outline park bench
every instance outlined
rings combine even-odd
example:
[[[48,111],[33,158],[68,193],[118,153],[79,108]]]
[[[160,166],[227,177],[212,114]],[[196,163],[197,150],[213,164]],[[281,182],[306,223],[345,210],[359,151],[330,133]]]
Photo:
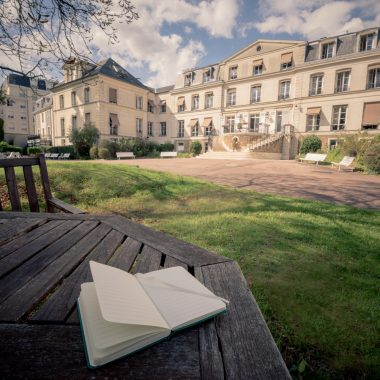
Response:
[[[135,159],[135,156],[133,152],[116,152],[117,159],[126,158],[126,159],[130,158]]]
[[[63,153],[57,158],[60,159],[69,159],[70,157],[70,153]]]
[[[340,168],[345,169],[351,171],[355,170],[354,169],[353,167],[349,167],[353,162],[355,159],[355,157],[345,156],[344,156],[342,160],[338,163],[334,162],[332,162],[332,166],[338,168],[338,172],[339,171],[342,169]]]
[[[52,159],[58,159],[60,154],[58,153],[51,153],[49,158]]]
[[[51,153],[45,153],[44,155],[45,159],[50,159],[51,155]]]
[[[177,157],[177,152],[161,152],[160,157],[163,158],[170,158]]]
[[[12,152],[8,155],[8,159],[15,158],[21,158],[21,154],[18,152]]]
[[[48,174],[44,154],[40,154],[36,157],[12,158],[0,159],[0,167],[4,168],[6,182],[8,190],[8,194],[12,210],[13,211],[22,211],[21,201],[17,184],[17,180],[14,168],[17,167],[22,167],[24,176],[29,207],[31,212],[40,212],[38,195],[35,184],[32,166],[38,166],[40,174],[45,203],[46,207],[49,212],[53,212],[57,209],[66,213],[79,214],[84,212],[54,197],[51,192]],[[0,212],[3,208],[0,200]]]
[[[317,164],[318,166],[319,162],[323,162],[326,159],[327,155],[327,154],[309,153],[307,153],[305,157],[299,159],[302,164],[305,161],[315,162],[316,166]]]

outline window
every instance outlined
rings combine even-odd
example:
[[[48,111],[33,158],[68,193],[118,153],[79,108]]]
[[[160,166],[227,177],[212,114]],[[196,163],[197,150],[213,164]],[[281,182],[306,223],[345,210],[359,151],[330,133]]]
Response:
[[[322,94],[323,74],[317,74],[311,76],[310,84],[310,88],[309,95],[311,96],[318,95]]]
[[[14,119],[14,113],[12,112],[8,112],[8,119]]]
[[[291,68],[292,66],[292,62],[290,61],[291,62],[281,63],[280,69],[282,70],[286,70]]]
[[[341,105],[339,106],[333,106],[333,111],[332,130],[342,130],[345,128],[346,122],[347,109],[347,105]]]
[[[227,106],[231,106],[236,105],[236,89],[231,89],[227,91]]]
[[[21,120],[22,120],[26,121],[27,119],[26,115],[22,115],[20,116]]]
[[[233,66],[229,68],[229,79],[237,79],[237,72],[238,66]]]
[[[360,35],[359,51],[367,51],[372,49],[375,35],[373,34],[370,34],[361,36]]]
[[[179,120],[178,123],[178,137],[184,137],[184,120]]]
[[[337,147],[342,140],[334,139],[328,139],[328,150],[332,150],[336,148],[337,148]]]
[[[362,129],[377,129],[380,124],[380,102],[372,102],[370,103],[365,103],[363,108]]]
[[[256,85],[251,87],[251,103],[255,103],[260,102],[261,98],[261,85]]]
[[[22,109],[26,109],[26,105],[27,104],[23,103],[21,104],[20,105],[21,110]]]
[[[118,127],[119,123],[118,116],[117,114],[110,113],[109,116],[109,134],[112,135],[118,135]]]
[[[147,125],[147,135],[149,136],[153,136],[153,122],[148,122]]]
[[[306,131],[317,131],[319,130],[320,122],[320,114],[316,114],[312,115],[307,115],[306,126]]]
[[[41,115],[41,122],[44,122],[44,114],[46,113],[42,112]]]
[[[179,97],[177,101],[178,108],[178,112],[184,112],[185,110],[185,98],[183,97]]]
[[[214,71],[216,70],[212,67],[213,68],[208,68],[207,70],[203,72],[203,82],[205,83],[210,81],[214,79]]]
[[[166,130],[166,122],[160,122],[160,136],[166,136],[167,131]]]
[[[193,81],[194,73],[190,72],[192,73],[187,73],[185,76],[185,86],[189,86],[191,85]]]
[[[198,136],[199,134],[199,125],[198,120],[191,128],[191,136],[194,137]]]
[[[63,109],[64,107],[64,96],[62,95],[59,96],[59,100],[60,108]]]
[[[142,119],[140,118],[136,118],[136,133],[141,135],[143,133],[142,124]]]
[[[334,44],[332,41],[331,43],[327,43],[322,45],[322,48],[321,59],[324,59],[333,57]]]
[[[282,128],[282,111],[277,111],[276,114],[276,132],[281,132]]]
[[[60,127],[61,137],[64,137],[65,135],[65,122],[64,118],[61,118],[60,121]]]
[[[7,105],[8,107],[12,107],[15,103],[15,101],[11,99],[7,99]]]
[[[368,73],[368,80],[367,89],[380,88],[380,67],[378,68],[370,69]]]
[[[263,65],[262,60],[259,61],[255,63],[254,61],[253,70],[253,74],[254,76],[261,75],[263,72]]]
[[[86,104],[90,102],[90,89],[91,88],[87,87],[85,88],[84,89],[84,103]]]
[[[161,101],[159,107],[159,112],[162,113],[166,113],[166,101]]]
[[[147,111],[151,113],[154,113],[154,104],[152,100],[148,100],[147,107]]]
[[[109,88],[109,102],[112,103],[117,103],[117,89],[111,88]]]
[[[285,70],[290,69],[293,65],[293,54],[291,51],[290,53],[286,53],[281,56],[280,70]]]
[[[193,95],[192,98],[192,110],[196,110],[199,109],[199,95]]]
[[[65,139],[61,139],[61,146],[65,146],[66,144],[66,143]]]
[[[71,102],[72,106],[75,106],[76,104],[76,92],[74,91],[72,92],[71,93]]]
[[[85,113],[85,124],[89,124],[91,121],[91,113]]]
[[[260,118],[260,114],[258,113],[254,114],[251,114],[250,117],[250,121],[249,128],[251,132],[259,132]]]
[[[227,133],[233,133],[235,129],[234,127],[235,125],[235,117],[233,116],[228,116],[226,119],[226,124],[224,128],[224,132]]]
[[[139,96],[136,96],[136,109],[138,109],[142,110],[143,108],[143,97]]]
[[[345,92],[349,91],[350,73],[350,71],[343,71],[338,73],[337,74],[336,86],[335,91],[336,93]]]
[[[77,127],[77,116],[75,115],[73,115],[71,119],[71,123],[72,129],[76,129]]]
[[[212,92],[210,93],[206,93],[205,96],[205,108],[212,108],[213,106],[213,94]]]
[[[279,96],[279,100],[282,100],[290,98],[290,86],[291,82],[289,81],[282,81],[281,83],[280,81]]]

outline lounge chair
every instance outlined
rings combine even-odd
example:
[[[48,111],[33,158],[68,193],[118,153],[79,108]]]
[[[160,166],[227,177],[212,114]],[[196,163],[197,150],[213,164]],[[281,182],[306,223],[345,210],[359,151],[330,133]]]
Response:
[[[331,163],[333,167],[337,167],[339,172],[341,169],[341,168],[346,170],[353,171],[354,169],[353,167],[349,167],[353,162],[355,159],[355,157],[345,156],[344,156],[342,160],[338,163],[334,162]]]

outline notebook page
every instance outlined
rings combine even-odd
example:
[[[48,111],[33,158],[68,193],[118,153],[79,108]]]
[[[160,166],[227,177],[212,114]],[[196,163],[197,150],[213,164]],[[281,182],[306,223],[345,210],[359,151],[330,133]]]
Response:
[[[80,300],[81,306],[81,312],[88,330],[90,333],[93,344],[96,349],[103,349],[116,346],[122,342],[126,346],[131,345],[152,335],[165,331],[165,329],[150,326],[146,326],[114,323],[104,320],[101,313],[94,282],[89,283],[82,283],[81,288]]]
[[[226,309],[226,304],[218,298],[209,290],[184,269],[180,267],[175,267],[144,274],[136,274],[136,277],[140,282],[161,313],[172,329],[201,320],[211,315],[216,314]]]
[[[104,319],[110,322],[151,326],[168,328],[167,324],[140,284],[134,276],[122,270],[92,261],[90,261],[90,267],[95,286],[101,312]]]

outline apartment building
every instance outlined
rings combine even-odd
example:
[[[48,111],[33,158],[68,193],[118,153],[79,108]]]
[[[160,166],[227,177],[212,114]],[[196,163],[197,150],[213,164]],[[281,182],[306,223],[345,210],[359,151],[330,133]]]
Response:
[[[39,98],[35,103],[34,117],[35,133],[39,136],[40,144],[46,146],[53,145],[53,130],[54,126],[53,111],[53,97],[51,93]]]
[[[187,150],[191,141],[199,140],[205,149],[221,150],[230,149],[232,138],[248,142],[255,135],[279,135],[289,133],[298,141],[308,134],[318,134],[326,146],[333,147],[346,135],[366,130],[370,134],[379,133],[380,115],[380,45],[379,27],[362,31],[307,42],[300,41],[259,40],[220,62],[208,66],[185,70],[178,75],[174,85],[157,89],[147,87],[111,59],[94,65],[69,62],[64,65],[65,80],[53,89],[54,144],[59,145],[67,144],[70,129],[82,126],[85,122],[92,122],[100,129],[102,139],[116,139],[122,137],[142,137],[158,142],[172,141],[178,151]],[[242,149],[248,149],[248,144],[242,144]]]
[[[0,106],[0,116],[4,121],[5,140],[16,145],[25,146],[29,135],[33,135],[35,131],[33,116],[34,109],[37,98],[42,95],[47,94],[53,85],[52,82],[41,79],[32,79],[28,77],[15,74],[10,74],[5,80],[2,85],[2,90],[7,99],[5,104]]]

